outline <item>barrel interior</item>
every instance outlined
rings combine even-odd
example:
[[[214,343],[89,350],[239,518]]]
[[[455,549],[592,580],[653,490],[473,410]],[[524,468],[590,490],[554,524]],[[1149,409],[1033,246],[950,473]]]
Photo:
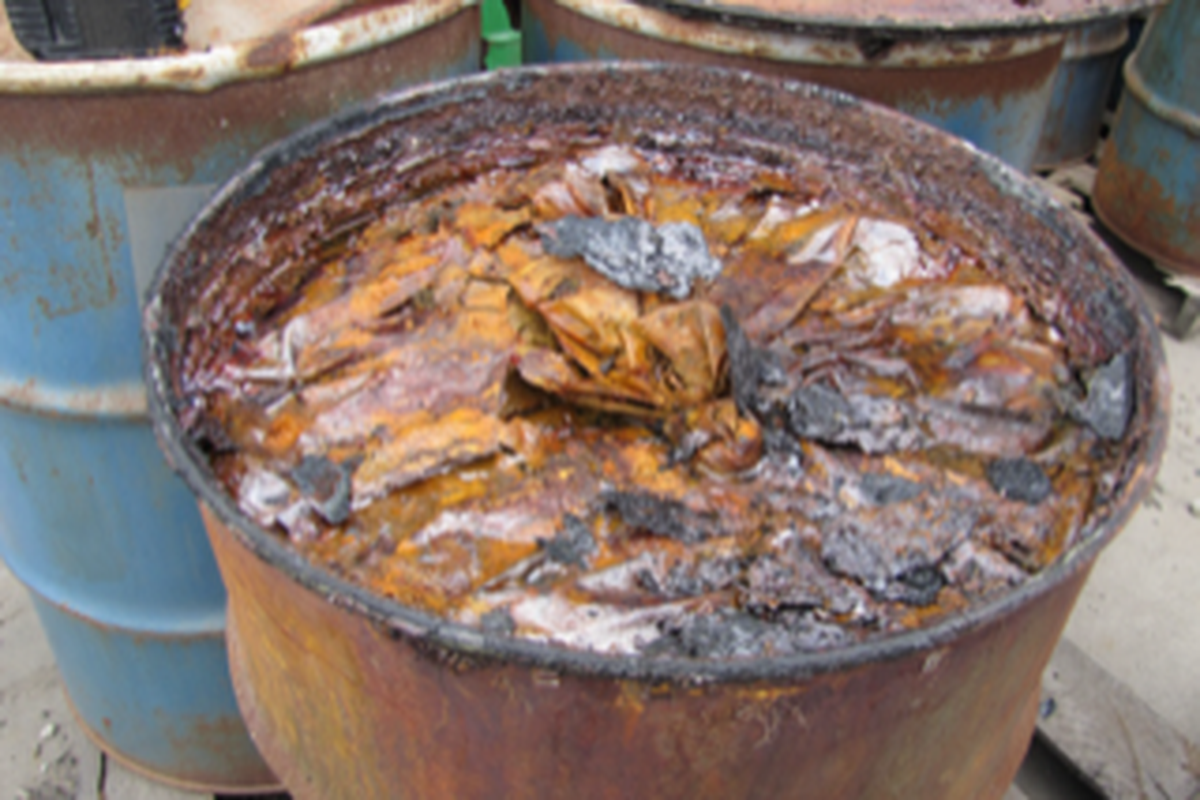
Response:
[[[1062,332],[1073,364],[1084,367],[1100,364],[1133,345],[1138,391],[1120,497],[1124,501],[1142,484],[1146,464],[1161,446],[1160,360],[1152,325],[1135,289],[1103,246],[1070,217],[997,161],[959,146],[931,128],[841,94],[801,84],[778,87],[745,74],[697,69],[599,66],[533,70],[398,97],[295,137],[263,156],[217,196],[168,259],[151,306],[151,379],[168,403],[180,390],[191,360],[234,341],[233,314],[290,290],[301,277],[299,265],[318,251],[322,242],[375,213],[382,199],[417,197],[431,185],[478,172],[499,157],[518,162],[527,141],[632,141],[648,137],[664,147],[716,151],[771,163],[820,161],[828,178],[900,217],[912,219],[983,254],[1025,298]],[[212,491],[203,456],[192,443],[180,441],[178,462],[207,502]],[[1091,549],[1129,512],[1123,501],[1094,513],[1083,538]],[[256,241],[285,232],[295,244],[287,263],[255,264]],[[271,553],[281,546],[260,530],[246,533],[256,549]],[[242,528],[250,528],[223,498],[215,506]],[[173,428],[178,420],[172,413],[163,420]]]

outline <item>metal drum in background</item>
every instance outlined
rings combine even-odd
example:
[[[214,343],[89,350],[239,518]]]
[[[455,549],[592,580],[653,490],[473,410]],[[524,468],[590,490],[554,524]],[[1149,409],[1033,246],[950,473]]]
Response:
[[[1125,87],[1111,134],[1101,154],[1093,195],[1095,210],[1106,226],[1165,269],[1194,276],[1200,275],[1200,5],[1192,0],[1173,0],[1153,18],[1143,33],[1138,48],[1124,66]]]
[[[1017,172],[940,131],[878,106],[813,85],[770,81],[746,73],[669,65],[593,64],[496,72],[407,92],[278,145],[245,169],[204,209],[170,253],[148,299],[144,321],[151,406],[162,447],[204,504],[206,521],[230,595],[230,664],[242,709],[265,756],[296,799],[481,798],[930,798],[998,800],[1009,787],[1034,730],[1041,674],[1093,561],[1149,492],[1166,439],[1167,376],[1154,322],[1131,278],[1089,228]],[[745,142],[780,159],[826,158],[865,193],[955,211],[968,250],[1002,253],[1012,279],[1053,309],[1074,343],[1100,362],[1128,349],[1136,397],[1117,492],[1058,562],[1021,585],[923,628],[838,649],[750,659],[643,658],[574,650],[461,625],[375,594],[315,564],[239,510],[180,418],[182,361],[214,340],[227,341],[246,307],[233,308],[241,278],[280,251],[259,249],[261,239],[292,242],[289,232],[303,231],[310,255],[347,220],[375,213],[378,194],[418,191],[404,179],[411,165],[489,153],[489,143],[524,138],[529,130],[590,144],[662,135],[663,147],[704,148],[708,142]]]
[[[1030,170],[1062,50],[1064,33],[1047,29],[952,32],[934,29],[892,29],[873,17],[814,27],[777,19],[773,24],[760,18],[711,18],[683,12],[676,6],[666,9],[647,7],[631,0],[523,0],[524,63],[548,63],[593,60],[641,60],[707,64],[744,69],[828,85],[897,108],[969,140],[1023,170]]]
[[[1123,16],[1100,20],[1068,31],[1062,61],[1055,79],[1050,104],[1042,129],[1034,164],[1036,169],[1047,169],[1085,159],[1093,153],[1099,140],[1111,84],[1119,66],[1129,34],[1129,20]]]
[[[0,557],[29,590],[56,658],[68,697],[84,729],[114,758],[164,781],[198,789],[255,789],[276,784],[245,731],[230,684],[225,651],[225,592],[191,494],[164,464],[148,422],[139,343],[140,297],[167,244],[218,184],[268,142],[379,91],[479,69],[478,14],[472,0],[420,0],[371,10],[276,38],[216,47],[203,52],[144,59],[62,63],[0,62],[0,350]]]
[[[1140,42],[1141,35],[1145,28],[1149,18],[1155,12],[1152,7],[1133,14],[1128,21],[1128,34],[1126,42],[1117,53],[1118,64],[1123,66],[1125,62]],[[1124,90],[1123,69],[1118,69],[1111,84],[1106,104],[1108,111],[1114,111]],[[1164,5],[1166,0],[1161,0],[1157,5]]]

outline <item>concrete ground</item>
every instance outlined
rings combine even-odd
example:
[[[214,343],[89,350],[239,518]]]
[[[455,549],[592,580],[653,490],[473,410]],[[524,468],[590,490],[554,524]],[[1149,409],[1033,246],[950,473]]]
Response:
[[[1173,382],[1172,415],[1169,445],[1155,489],[1126,529],[1102,555],[1068,625],[1066,635],[1182,734],[1200,744],[1200,626],[1195,617],[1200,604],[1200,335],[1184,340],[1163,339]],[[54,663],[26,594],[9,572],[0,565],[0,800],[185,800],[198,797],[145,781],[106,759],[88,742],[68,712]],[[1007,800],[1083,800],[1096,797],[1040,744],[1035,743]],[[1175,314],[1181,298],[1164,290],[1156,275],[1143,275],[1148,300],[1166,319]]]

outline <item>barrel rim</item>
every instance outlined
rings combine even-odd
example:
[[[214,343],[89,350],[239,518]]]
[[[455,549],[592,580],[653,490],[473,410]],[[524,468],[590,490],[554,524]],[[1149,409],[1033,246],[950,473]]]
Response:
[[[478,0],[407,0],[373,8],[358,14],[308,26],[291,33],[218,45],[205,50],[138,58],[118,58],[57,62],[0,61],[0,95],[82,95],[129,91],[165,90],[204,94],[230,84],[264,78],[314,66],[379,48],[436,24],[478,4]]]
[[[1154,116],[1166,124],[1180,130],[1185,134],[1193,138],[1200,139],[1200,111],[1193,110],[1155,91],[1143,75],[1139,66],[1139,57],[1145,45],[1144,41],[1126,61],[1123,67],[1123,75],[1126,91]]]
[[[909,40],[1029,34],[1063,29],[1112,17],[1129,17],[1164,4],[1167,0],[1111,0],[1098,4],[1083,0],[1051,0],[1047,3],[971,3],[947,4],[929,3],[927,8],[913,2],[880,5],[869,0],[855,4],[837,0],[775,0],[631,0],[641,5],[653,7],[681,16],[736,24],[765,25],[837,38],[888,37]]]
[[[1116,55],[1130,40],[1129,19],[1125,17],[1112,17],[1099,19],[1071,28],[1067,31],[1063,54],[1063,63],[1092,60]]]
[[[170,248],[151,285],[143,319],[143,359],[154,432],[169,462],[208,509],[254,555],[334,605],[359,614],[401,638],[444,649],[462,658],[517,664],[579,676],[693,684],[786,681],[907,657],[951,643],[972,631],[1002,620],[1016,609],[1056,588],[1088,565],[1123,526],[1151,487],[1166,445],[1169,386],[1164,355],[1152,315],[1145,303],[1131,300],[1137,323],[1139,365],[1148,356],[1147,395],[1137,401],[1147,403],[1146,418],[1156,423],[1147,426],[1143,460],[1106,513],[1095,514],[1080,533],[1079,542],[1046,569],[1001,596],[975,604],[932,625],[831,650],[755,659],[708,660],[607,654],[488,633],[376,595],[308,561],[279,538],[252,521],[218,485],[205,460],[183,432],[172,409],[171,381],[165,364],[172,331],[163,330],[163,291],[173,264],[181,258],[189,240],[215,212],[297,152],[356,134],[386,121],[395,121],[486,93],[489,86],[528,83],[562,75],[610,73],[628,78],[643,72],[711,73],[842,107],[855,106],[884,121],[897,133],[914,127],[941,147],[958,149],[975,162],[1000,191],[1094,243],[1099,268],[1119,286],[1123,299],[1141,297],[1135,283],[1105,244],[1066,209],[1015,168],[934,127],[887,108],[826,87],[797,81],[781,83],[745,71],[647,62],[591,63],[520,68],[443,81],[395,93],[307,128],[267,148],[215,193]]]
[[[1065,46],[1066,36],[1063,29],[964,31],[951,36],[924,29],[911,36],[893,37],[869,27],[839,31],[772,17],[757,18],[740,15],[709,14],[658,0],[545,0],[554,6],[602,24],[660,41],[712,52],[809,66],[845,69],[896,69],[949,70],[978,65],[997,66]],[[1047,70],[1057,67],[1059,58]]]

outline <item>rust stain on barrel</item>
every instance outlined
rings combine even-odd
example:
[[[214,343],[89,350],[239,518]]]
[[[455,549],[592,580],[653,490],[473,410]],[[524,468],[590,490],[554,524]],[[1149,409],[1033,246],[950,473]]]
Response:
[[[231,597],[232,670],[239,697],[261,749],[296,798],[393,796],[399,776],[415,797],[487,796],[494,787],[529,787],[533,797],[567,786],[579,798],[670,797],[722,798],[743,796],[750,785],[761,797],[1002,797],[1034,725],[1040,665],[1046,661],[1088,572],[1084,569],[1018,613],[966,635],[931,662],[927,652],[789,683],[766,682],[734,687],[608,681],[564,674],[538,684],[527,667],[454,656],[378,627],[361,616],[318,597],[248,552],[210,512],[205,518]],[[553,749],[556,774],[546,775],[545,746]],[[878,765],[868,773],[859,767],[867,761]]]
[[[681,6],[707,7],[727,12],[746,10],[800,20],[807,20],[814,24],[871,24],[882,29],[917,28],[933,31],[1010,27],[1017,28],[1036,28],[1067,21],[1077,22],[1106,15],[1128,14],[1155,4],[1154,0],[1110,0],[1101,4],[1090,0],[959,0],[788,0],[728,0],[716,3],[705,0],[681,0]]]
[[[988,51],[973,61],[940,68],[909,64],[826,65],[782,60],[767,54],[722,52],[686,44],[696,38],[697,21],[665,14],[655,17],[664,38],[646,36],[633,30],[592,20],[551,0],[524,0],[536,19],[543,21],[552,50],[562,38],[587,49],[594,57],[605,52],[621,53],[626,58],[721,66],[823,84],[892,106],[919,93],[935,98],[969,100],[983,96],[998,104],[1006,97],[1041,86],[1056,68],[1061,56],[1061,47],[1044,47],[1021,55],[1011,55],[1017,38],[1000,35],[988,44]],[[923,41],[921,47],[951,55],[959,45],[952,41]],[[831,51],[823,54],[834,62],[838,56]],[[820,43],[813,48],[814,55],[822,55]],[[999,69],[995,61],[1004,61]]]
[[[1139,250],[1172,269],[1185,274],[1200,276],[1200,261],[1193,261],[1181,247],[1173,247],[1171,243],[1178,240],[1200,242],[1200,205],[1176,202],[1185,199],[1165,188],[1152,170],[1141,167],[1136,155],[1136,140],[1132,137],[1126,141],[1130,151],[1121,158],[1115,153],[1111,142],[1104,147],[1101,156],[1103,179],[1097,181],[1095,204],[1097,214],[1104,223]],[[1157,154],[1165,165],[1172,160],[1171,153],[1164,153],[1166,159]]]
[[[227,139],[229,130],[259,130],[264,141],[280,137],[291,130],[286,118],[279,117],[278,108],[288,105],[297,117],[320,117],[340,108],[338,98],[353,95],[354,87],[379,84],[381,74],[421,71],[443,59],[446,52],[466,52],[478,34],[478,10],[473,7],[400,40],[338,61],[336,67],[313,72],[285,71],[271,79],[238,81],[205,93],[167,90],[119,94],[111,92],[7,93],[0,87],[0,149],[20,154],[31,141],[40,147],[76,154],[81,161],[109,162],[115,154],[137,153],[144,169],[185,169],[177,179],[184,184],[193,180],[192,172],[205,166],[194,162],[196,155],[210,152],[212,142]],[[282,50],[256,51],[267,62]]]
[[[267,38],[260,44],[254,47],[247,55],[245,61],[246,66],[252,68],[270,67],[280,69],[287,69],[298,51],[298,43],[292,35],[282,34]]]

